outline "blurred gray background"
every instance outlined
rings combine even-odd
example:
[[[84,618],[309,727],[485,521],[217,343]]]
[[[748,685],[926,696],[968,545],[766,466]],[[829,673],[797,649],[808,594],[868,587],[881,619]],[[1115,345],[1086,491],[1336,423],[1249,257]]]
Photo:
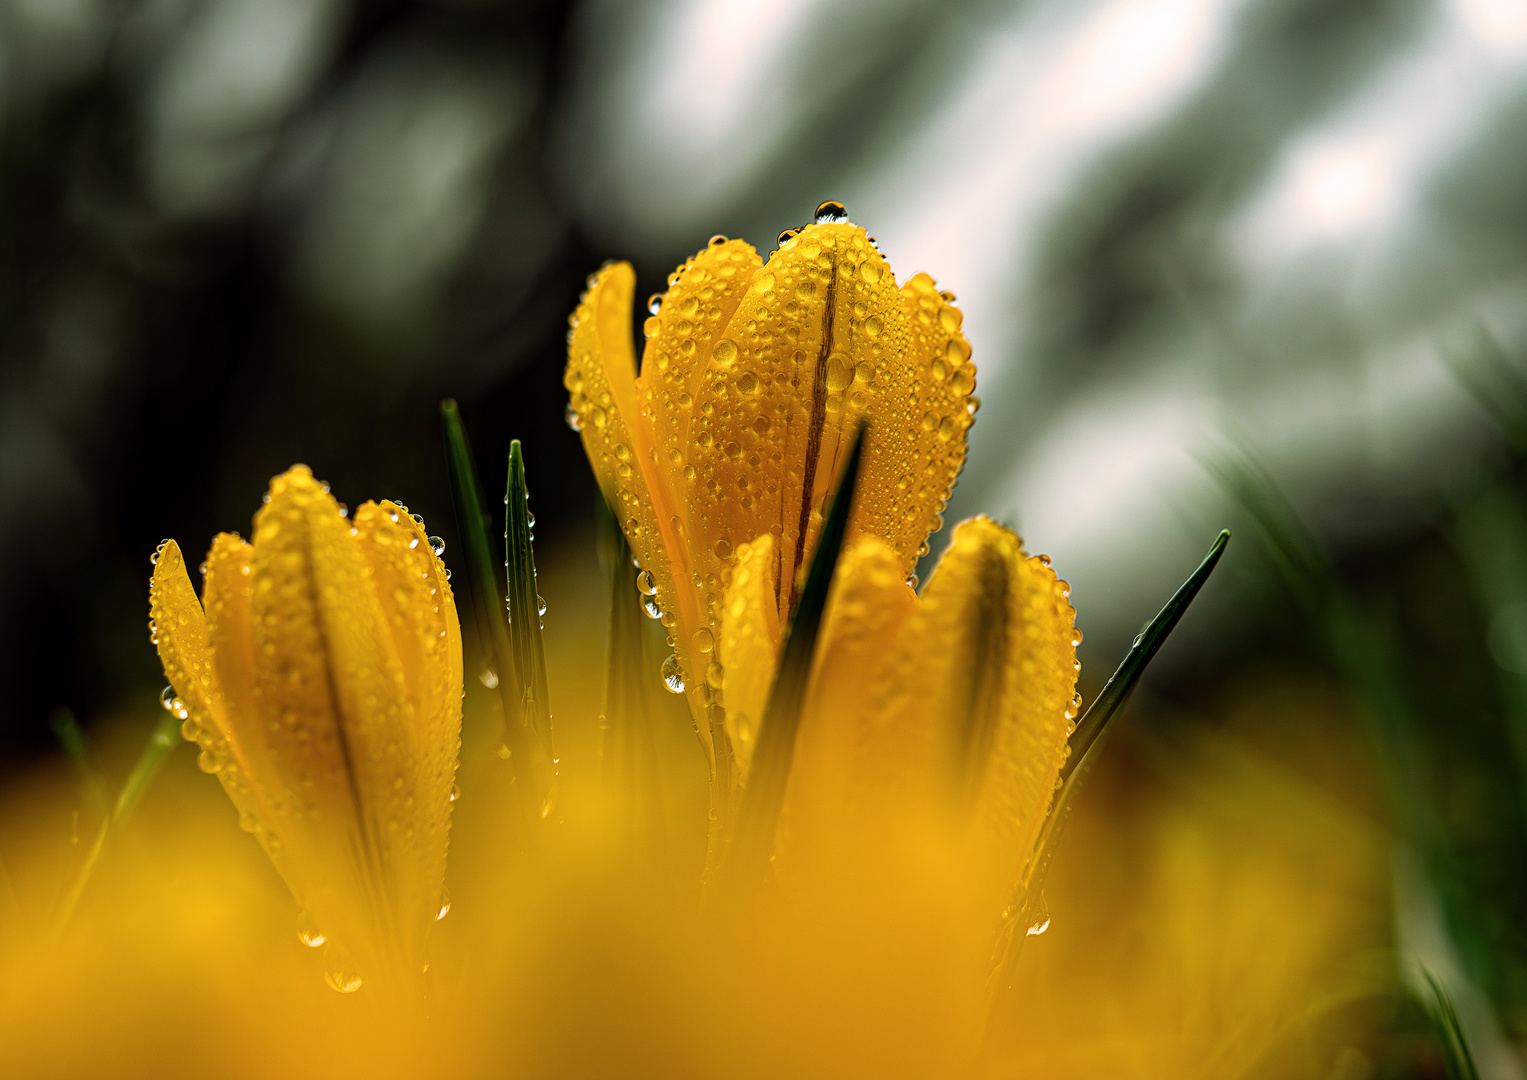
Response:
[[[562,327],[586,274],[606,258],[632,258],[646,290],[715,232],[751,239],[762,251],[824,198],[842,199],[904,277],[924,269],[960,296],[985,402],[951,515],[987,511],[1013,524],[1074,583],[1090,672],[1102,673],[1231,515],[1208,464],[1229,449],[1261,461],[1338,553],[1407,534],[1502,440],[1448,359],[1487,335],[1514,358],[1526,348],[1527,1],[1521,0],[697,0],[492,3],[488,0],[0,0],[0,669],[4,739],[15,762],[43,744],[47,710],[66,703],[88,718],[141,700],[161,682],[145,631],[148,555],[166,534],[195,549],[217,529],[246,528],[268,476],[301,459],[350,499],[397,496],[453,536],[435,417],[440,396],[461,398],[487,477],[513,435],[527,440],[542,543],[584,534],[593,494],[575,437],[561,426]],[[1255,644],[1257,614],[1187,625],[1175,662]],[[1230,612],[1248,595],[1226,585],[1210,601]]]

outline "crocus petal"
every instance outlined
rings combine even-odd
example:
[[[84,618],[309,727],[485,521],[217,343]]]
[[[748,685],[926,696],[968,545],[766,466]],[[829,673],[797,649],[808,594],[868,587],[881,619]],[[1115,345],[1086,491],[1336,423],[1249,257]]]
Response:
[[[773,680],[782,633],[776,606],[776,560],[772,535],[765,533],[739,549],[726,594],[724,614],[721,621],[719,663],[722,671],[727,733],[730,738],[740,780],[745,778]]]
[[[778,848],[830,850],[835,840],[846,835],[857,796],[854,786],[865,770],[861,761],[868,736],[868,687],[875,685],[896,653],[897,640],[915,610],[918,598],[906,581],[900,556],[877,537],[862,537],[843,552],[838,563],[799,729]]]
[[[664,624],[677,629],[676,642],[687,672],[693,672],[692,635],[711,621],[700,614],[679,507],[662,502],[667,488],[661,483],[649,425],[637,423],[636,368],[630,332],[634,272],[628,263],[611,263],[595,276],[571,320],[568,363],[564,379],[588,457],[608,505],[618,517],[636,559],[653,580],[655,601],[664,613]],[[691,704],[697,716],[704,715],[697,679],[690,677]],[[696,726],[709,757],[711,750],[709,725],[702,723]]]
[[[974,417],[971,394],[975,387],[975,365],[970,361],[971,351],[961,332],[962,315],[949,296],[939,293],[928,274],[916,274],[900,292],[908,334],[904,361],[880,374],[890,400],[908,402],[910,407],[874,412],[875,427],[862,472],[856,527],[883,538],[902,557],[904,572],[910,572],[929,534],[943,525],[940,516],[966,459],[966,438]]]
[[[163,667],[172,687],[190,713],[221,724],[221,703],[215,690],[211,647],[205,615],[188,575],[183,555],[175,541],[169,539],[158,550],[150,586],[150,605],[156,646]]]
[[[717,241],[698,252],[670,277],[670,286],[657,313],[646,321],[647,338],[637,392],[643,422],[649,427],[662,485],[667,489],[666,504],[685,509],[689,491],[700,480],[688,453],[697,400],[712,353],[762,261],[752,246],[740,240]]]
[[[222,708],[216,713],[218,730],[206,725],[196,735],[197,742],[214,761],[218,778],[240,812],[241,824],[261,841],[299,900],[305,895],[307,878],[298,868],[306,855],[305,842],[286,828],[293,811],[270,755],[265,725],[261,721],[254,693],[254,663],[251,612],[253,547],[233,534],[219,534],[208,552],[203,592],[213,656],[214,673]]]
[[[1076,679],[1074,612],[1068,601],[1069,590],[1043,559],[1025,557],[1018,537],[987,518],[962,522],[927,584],[875,697],[871,758],[884,791],[917,791],[969,815],[979,841],[991,847],[992,864],[1015,874],[1036,839],[1066,752]]]
[[[378,653],[396,657],[407,723],[399,727],[378,729],[403,746],[403,767],[392,781],[391,819],[409,821],[407,829],[389,828],[384,839],[400,869],[399,885],[402,925],[418,933],[438,911],[445,870],[452,791],[459,744],[460,698],[463,671],[459,624],[451,591],[423,528],[402,507],[386,502],[364,504],[353,513],[356,546],[370,570],[370,584],[381,620],[377,628],[388,637],[389,646]],[[382,717],[383,725],[395,719]]]

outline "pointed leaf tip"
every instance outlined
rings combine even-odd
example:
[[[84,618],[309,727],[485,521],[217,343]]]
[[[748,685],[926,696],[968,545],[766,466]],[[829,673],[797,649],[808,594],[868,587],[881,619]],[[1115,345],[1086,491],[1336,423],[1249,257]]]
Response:
[[[1107,726],[1122,707],[1150,664],[1216,567],[1230,539],[1230,530],[1222,530],[1198,567],[1135,639],[1128,654],[1079,721],[1071,739],[1071,753],[1061,770],[1060,779],[1063,785],[1083,762]]]

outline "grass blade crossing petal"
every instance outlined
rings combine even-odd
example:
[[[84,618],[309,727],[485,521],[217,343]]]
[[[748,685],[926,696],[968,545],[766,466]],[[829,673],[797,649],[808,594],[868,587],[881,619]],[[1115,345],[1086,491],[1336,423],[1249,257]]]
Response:
[[[847,532],[868,425],[861,422],[846,463],[838,492],[825,518],[807,576],[781,650],[781,657],[762,719],[728,863],[734,875],[759,872],[770,857],[794,753],[797,730],[833,576]]]

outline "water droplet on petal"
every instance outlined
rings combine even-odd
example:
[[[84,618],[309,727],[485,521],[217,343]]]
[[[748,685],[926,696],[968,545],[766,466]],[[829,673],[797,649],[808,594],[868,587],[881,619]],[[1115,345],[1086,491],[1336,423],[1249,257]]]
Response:
[[[848,214],[845,206],[840,202],[830,200],[820,203],[814,214],[814,221],[818,224],[848,222]]]
[[[304,945],[311,948],[323,947],[327,940],[326,936],[312,919],[306,910],[298,912],[297,938]]]
[[[573,432],[581,432],[581,422],[577,411],[570,403],[565,406],[564,417],[566,424]]]
[[[655,594],[656,590],[655,580],[650,572],[644,570],[637,575],[636,584],[640,593],[645,596],[651,596]]]
[[[451,911],[451,900],[448,892],[443,889],[441,894],[440,907],[436,916],[436,922],[441,920]]]
[[[346,950],[336,942],[330,942],[325,953],[325,981],[335,991],[344,994],[354,993],[361,988],[362,979],[355,969],[355,965]]]
[[[661,619],[663,613],[660,607],[652,597],[644,597],[642,602],[643,610],[648,617],[654,619]]]
[[[653,293],[649,298],[647,304],[647,308],[650,314],[654,316],[659,315],[664,299],[664,295],[659,293]]]
[[[662,677],[665,688],[673,694],[683,694],[686,688],[680,663],[676,655],[671,655],[664,660],[661,670]]]
[[[445,542],[440,536],[429,536],[427,540],[434,555],[439,556],[443,555],[445,548]]]
[[[484,664],[481,668],[478,674],[479,682],[488,689],[496,689],[499,684],[499,678],[494,668],[490,665]]]
[[[172,686],[167,685],[163,688],[159,699],[161,707],[166,711],[173,713],[177,712],[175,691]]]
[[[537,598],[537,603],[538,615],[543,616],[545,615],[548,609],[548,605],[545,599],[538,595]]]

